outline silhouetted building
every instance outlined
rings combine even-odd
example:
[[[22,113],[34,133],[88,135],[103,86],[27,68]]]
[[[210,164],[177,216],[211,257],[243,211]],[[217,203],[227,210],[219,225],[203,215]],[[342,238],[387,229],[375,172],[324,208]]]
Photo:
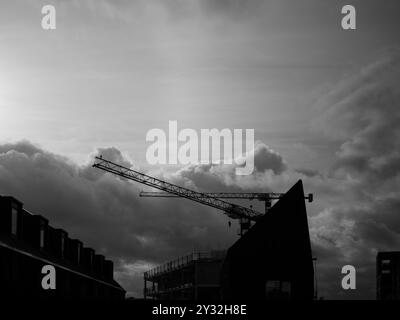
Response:
[[[95,254],[93,249],[83,247],[82,241],[69,238],[67,232],[61,229],[56,229],[50,226],[47,219],[39,215],[34,215],[25,210],[22,203],[13,197],[0,196],[0,297],[7,298],[52,299],[86,299],[119,300],[125,298],[125,291],[113,278],[113,262],[104,258],[104,256]],[[47,265],[54,266],[56,273],[56,288],[44,290],[41,282],[47,273],[42,273],[42,268]]]
[[[312,300],[314,296],[314,275],[312,255],[303,187],[301,179],[272,207],[270,211],[252,226],[248,232],[229,248],[222,270],[222,299],[246,299],[250,300],[257,299],[273,299]]]
[[[400,252],[379,252],[376,259],[377,293],[377,300],[400,300]]]
[[[200,300],[207,299],[216,300],[220,299],[220,271],[225,255],[225,251],[214,251],[202,253],[194,253],[167,263],[149,271],[144,273],[144,294],[145,298],[149,298],[169,300]]]
[[[263,216],[237,241],[228,250],[225,255],[220,255],[217,260],[185,257],[163,265],[145,273],[145,297],[150,297],[162,299],[235,299],[239,300],[272,299],[312,300],[314,296],[314,272],[312,255],[303,187],[300,180]]]

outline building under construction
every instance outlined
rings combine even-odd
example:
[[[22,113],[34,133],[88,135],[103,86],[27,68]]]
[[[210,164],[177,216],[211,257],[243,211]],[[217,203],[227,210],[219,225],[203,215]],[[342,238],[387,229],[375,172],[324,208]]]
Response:
[[[237,241],[229,248],[225,254],[215,258],[208,256],[203,258],[190,256],[165,264],[144,274],[145,286],[145,298],[176,299],[200,299],[249,300],[253,299],[292,300],[312,300],[314,296],[314,272],[304,193],[302,182],[298,181],[290,190]]]
[[[164,264],[149,271],[144,273],[144,294],[145,298],[171,300],[202,300],[206,299],[217,300],[220,296],[220,273],[225,255],[225,251],[214,251],[210,252],[197,252],[177,259]]]
[[[56,229],[50,226],[47,219],[39,215],[34,215],[24,209],[23,204],[15,198],[0,196],[0,299],[8,299],[71,300],[121,300],[125,298],[125,291],[113,278],[113,262],[105,259],[103,255],[96,254],[94,250],[84,246],[80,240],[69,238],[67,232],[61,229]],[[53,266],[55,271],[55,288],[43,288],[42,281],[44,277],[43,270],[44,266]]]

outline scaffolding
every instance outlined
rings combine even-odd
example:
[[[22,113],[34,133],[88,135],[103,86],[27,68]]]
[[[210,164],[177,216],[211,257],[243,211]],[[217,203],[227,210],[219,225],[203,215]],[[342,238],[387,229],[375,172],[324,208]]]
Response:
[[[220,272],[222,264],[226,254],[226,251],[211,251],[209,252],[194,252],[190,254],[168,262],[144,273],[144,295],[145,299],[162,299],[166,300],[179,299],[202,299],[202,297],[213,296],[218,298],[220,293]]]

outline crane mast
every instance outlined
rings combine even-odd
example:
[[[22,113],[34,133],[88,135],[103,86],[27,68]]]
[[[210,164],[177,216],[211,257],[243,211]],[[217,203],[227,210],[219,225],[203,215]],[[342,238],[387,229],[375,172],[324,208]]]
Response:
[[[124,178],[138,182],[143,184],[177,196],[189,199],[205,205],[210,206],[223,211],[225,213],[232,219],[239,219],[241,229],[240,234],[242,235],[251,225],[251,221],[257,221],[259,217],[264,215],[257,211],[235,204],[230,203],[203,193],[198,192],[182,187],[173,184],[126,167],[105,159],[101,156],[96,157],[93,166],[104,171],[109,172]]]

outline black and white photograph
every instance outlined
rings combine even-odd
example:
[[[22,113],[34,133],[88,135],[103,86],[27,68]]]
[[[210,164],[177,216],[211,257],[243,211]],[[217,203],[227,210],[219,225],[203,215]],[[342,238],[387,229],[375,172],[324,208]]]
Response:
[[[255,306],[297,303],[311,307],[339,300],[400,300],[400,1],[394,0],[59,0],[0,0],[0,301],[78,302],[110,302],[144,306],[146,315],[152,319],[205,318],[216,315],[223,319],[255,318]]]

